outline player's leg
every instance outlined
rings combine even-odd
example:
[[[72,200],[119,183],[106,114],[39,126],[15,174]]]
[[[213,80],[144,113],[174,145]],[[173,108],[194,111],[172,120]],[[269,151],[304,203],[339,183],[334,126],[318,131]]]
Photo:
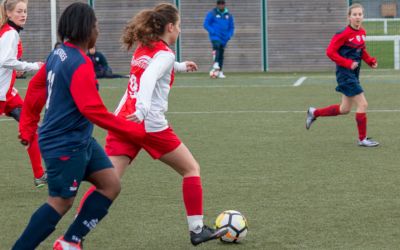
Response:
[[[350,112],[352,105],[352,99],[344,95],[342,95],[342,99],[341,104],[335,104],[320,108],[309,107],[307,111],[306,120],[306,129],[309,129],[314,121],[319,117],[324,116],[334,116],[347,114]]]
[[[135,145],[129,142],[122,141],[118,136],[111,132],[108,132],[106,138],[105,151],[112,163],[116,171],[118,177],[121,178],[125,171],[127,169],[131,162],[137,155],[141,149],[141,146]],[[93,184],[83,196],[77,209],[77,214],[79,213],[84,203],[88,196],[96,190],[96,188]]]
[[[218,53],[220,53],[219,49],[220,43],[217,41],[212,41],[213,53],[213,64],[212,69],[215,70],[220,70],[220,66],[218,61],[220,56],[220,54]]]
[[[47,178],[46,174],[42,165],[40,150],[39,148],[37,135],[36,134],[30,146],[27,150],[30,160],[34,177],[34,183],[36,187],[43,187],[47,182]],[[18,123],[19,121],[22,108],[23,104],[23,99],[19,96],[18,92],[14,97],[7,101],[5,111],[6,115],[14,118]]]
[[[370,147],[374,147],[379,145],[379,142],[373,140],[369,138],[367,138],[367,116],[366,114],[368,106],[368,103],[365,97],[364,92],[353,97],[354,102],[357,106],[356,110],[355,119],[357,124],[358,132],[358,140],[359,138],[358,144],[361,146]]]
[[[219,55],[218,59],[218,63],[220,67],[220,71],[218,75],[218,78],[226,78],[226,76],[224,74],[222,68],[223,70],[224,58],[225,45],[221,44],[220,43],[218,50],[219,51],[218,54]]]
[[[92,183],[97,188],[87,198],[82,207],[78,215],[68,229],[62,240],[79,244],[82,240],[106,215],[113,201],[118,195],[120,191],[120,182],[115,170],[112,166],[112,164],[100,145],[93,139],[90,150],[89,161],[86,171],[86,180]]]
[[[124,155],[119,155],[121,156],[111,156],[109,157],[115,169],[117,176],[121,179],[126,170],[129,166],[132,160],[128,157]],[[80,201],[78,208],[76,213],[79,214],[80,210],[81,210],[84,203],[89,196],[96,190],[96,186],[92,185],[85,193]]]
[[[215,230],[208,227],[203,224],[203,197],[201,180],[200,175],[200,167],[187,147],[182,142],[176,149],[171,152],[161,156],[160,160],[171,167],[183,177],[182,188],[184,202],[186,210],[189,229],[191,236],[191,241],[193,245],[196,245],[209,240],[216,239],[226,234],[227,230],[223,229]]]
[[[85,173],[86,157],[86,152],[81,152],[73,156],[45,159],[46,165],[48,169],[48,179],[49,197],[47,203],[43,204],[32,216],[29,223],[20,237],[14,245],[13,249],[34,249],[54,231],[56,225],[63,215],[70,209]]]
[[[49,197],[47,203],[45,203],[34,212],[27,226],[22,234],[13,246],[12,250],[27,249],[35,249],[43,241],[55,230],[56,226],[62,217],[69,209],[72,205],[73,201],[73,198],[67,199],[63,199],[59,197]]]

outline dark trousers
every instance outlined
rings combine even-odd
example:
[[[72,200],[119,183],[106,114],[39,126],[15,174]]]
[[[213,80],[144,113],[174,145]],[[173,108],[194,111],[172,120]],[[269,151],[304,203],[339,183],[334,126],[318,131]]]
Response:
[[[222,44],[218,41],[212,41],[213,51],[215,54],[214,62],[218,62],[220,68],[222,71],[223,66],[224,56],[225,45]]]

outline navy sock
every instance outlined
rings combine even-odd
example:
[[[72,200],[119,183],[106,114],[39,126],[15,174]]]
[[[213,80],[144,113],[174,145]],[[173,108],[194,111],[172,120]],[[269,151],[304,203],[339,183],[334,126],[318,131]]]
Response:
[[[54,231],[57,224],[62,216],[52,207],[49,204],[45,203],[34,212],[26,228],[18,240],[17,240],[12,249],[15,250],[30,250],[34,249]]]
[[[64,240],[71,242],[79,243],[89,232],[92,229],[96,226],[103,217],[105,217],[108,212],[108,208],[112,205],[112,201],[100,193],[95,190],[86,200],[81,209],[80,212],[65,234],[64,235]]]

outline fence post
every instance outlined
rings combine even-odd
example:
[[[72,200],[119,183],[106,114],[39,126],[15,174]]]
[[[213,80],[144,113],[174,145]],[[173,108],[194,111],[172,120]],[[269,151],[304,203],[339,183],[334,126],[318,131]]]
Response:
[[[388,33],[387,24],[387,19],[385,19],[384,22],[384,34],[386,35]]]
[[[182,32],[178,37],[178,38],[175,45],[176,61],[180,62],[181,60],[181,40]],[[180,0],[175,0],[175,4],[179,11],[179,13],[181,13],[180,4]]]
[[[268,48],[267,44],[268,40],[268,34],[267,29],[268,31],[266,19],[267,13],[267,5],[266,1],[268,0],[261,0],[262,8],[261,14],[262,16],[262,25],[261,23],[262,29],[262,60],[263,70],[264,72],[268,71]]]
[[[394,59],[395,69],[398,70],[400,69],[400,47],[399,49],[400,43],[400,36],[399,36],[395,39],[394,40]]]
[[[56,14],[57,16],[56,9],[56,0],[51,0],[50,4],[51,12],[51,48],[52,51],[53,47],[57,41],[57,19]]]

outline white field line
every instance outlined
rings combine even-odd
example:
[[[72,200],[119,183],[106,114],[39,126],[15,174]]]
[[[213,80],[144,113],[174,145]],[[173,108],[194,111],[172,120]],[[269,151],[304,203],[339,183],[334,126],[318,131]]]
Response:
[[[293,85],[278,84],[280,85],[274,84],[276,85],[260,84],[258,85],[181,85],[173,86],[173,89],[178,88],[204,88],[202,89],[209,88],[283,88],[290,87]],[[124,89],[127,87],[125,86],[101,86],[100,84],[100,90],[103,89]],[[28,89],[27,88],[27,87],[17,87],[17,89],[24,90]]]
[[[304,77],[300,77],[293,85],[295,87],[297,87],[301,85],[307,78],[308,77],[302,76]]]
[[[230,110],[232,111],[226,110],[228,111],[189,111],[185,112],[177,111],[167,112],[167,114],[178,115],[187,115],[218,114],[243,114],[250,113],[248,114],[255,113],[279,114],[296,113],[305,113],[308,111],[304,110],[300,111],[296,110],[292,111],[286,110],[241,110],[243,111],[237,110]],[[368,110],[367,113],[396,113],[400,112],[400,110],[396,109],[386,109],[384,110]],[[8,118],[0,118],[0,122],[16,121],[14,119]]]

